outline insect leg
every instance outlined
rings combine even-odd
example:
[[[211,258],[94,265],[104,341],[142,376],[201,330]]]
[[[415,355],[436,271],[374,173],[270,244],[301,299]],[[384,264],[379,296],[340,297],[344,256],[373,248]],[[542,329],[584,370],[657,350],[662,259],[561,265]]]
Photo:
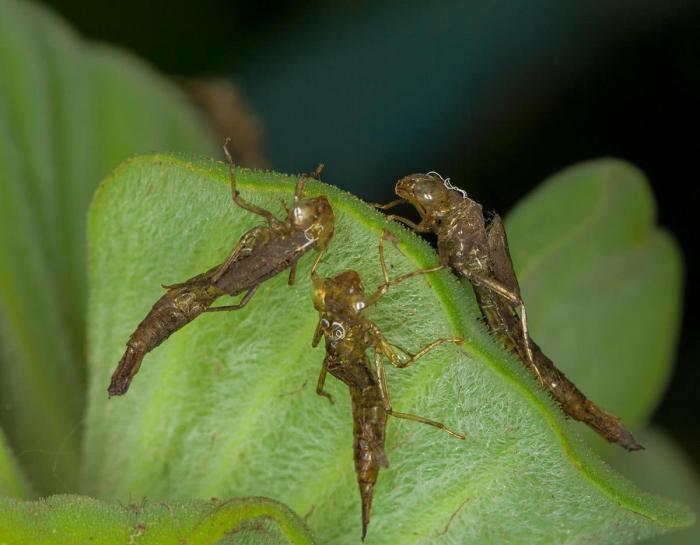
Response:
[[[417,224],[408,219],[401,216],[395,215],[391,215],[387,216],[387,220],[395,220],[400,222],[404,224],[410,228],[414,231],[420,233],[426,233],[431,231],[430,227],[422,218],[421,223]]]
[[[417,224],[406,218],[393,214],[387,216],[387,221],[395,220],[405,224],[414,231],[423,233],[428,232],[432,229],[425,220],[424,214],[419,209],[418,211],[421,216],[421,220],[419,224]],[[371,203],[372,208],[386,210],[401,204],[411,204],[407,200],[400,198],[385,204]]]
[[[370,206],[377,209],[387,210],[401,204],[409,204],[405,199],[397,199],[385,204],[374,203],[370,203]]]
[[[296,273],[297,263],[296,261],[290,266],[290,270],[288,280],[288,285],[293,285],[295,281]]]
[[[440,266],[430,267],[432,268],[421,269],[402,275],[394,279],[379,286],[371,296],[367,300],[366,306],[369,307],[378,301],[381,297],[387,293],[390,286],[398,284],[412,277],[438,271],[446,268],[445,264]]]
[[[322,320],[320,319],[315,330],[314,335],[312,341],[312,347],[315,348],[317,347],[319,343],[323,333],[322,330]]]
[[[529,365],[533,368],[540,382],[544,383],[543,378],[534,360],[533,352],[529,334],[528,324],[526,311],[524,303],[518,293],[513,291],[498,281],[488,277],[475,273],[470,273],[466,276],[473,282],[489,289],[517,307],[518,313],[520,319],[524,346]]]
[[[467,437],[465,434],[457,432],[449,428],[444,424],[440,422],[431,420],[421,416],[405,413],[397,412],[392,409],[386,412],[389,415],[397,418],[414,421],[435,427],[444,431],[454,437],[463,440]]]
[[[244,307],[250,300],[254,294],[258,286],[256,285],[249,289],[239,303],[235,305],[231,305],[215,307],[211,307],[207,308],[205,312],[214,312],[231,311],[238,310]]]
[[[381,236],[380,234],[379,249],[380,265],[383,273],[384,285],[389,285],[389,278],[388,271],[385,260],[384,253],[383,243],[387,232],[385,229],[382,229]]]
[[[323,282],[321,278],[317,275],[317,269],[327,249],[324,248],[319,250],[316,258],[312,266],[310,273],[311,278],[314,286],[320,286]]]
[[[388,271],[385,260],[384,255],[383,243],[384,239],[387,235],[393,236],[388,230],[383,229],[380,237],[379,246],[380,265],[382,270],[384,281],[367,300],[367,306],[371,306],[385,294],[386,294],[390,286],[402,283],[412,277],[437,271],[447,267],[442,265],[413,271],[397,277],[393,280],[389,280]]]
[[[412,414],[394,411],[391,405],[390,397],[386,381],[386,375],[382,360],[383,351],[375,349],[375,365],[380,391],[384,405],[385,412],[389,415],[402,419],[409,420],[425,424],[440,429],[453,436],[459,439],[465,439],[465,435],[454,431],[441,422],[436,421],[420,416]]]
[[[415,276],[426,274],[442,270],[446,268],[445,264],[423,269],[419,269],[405,274],[395,278],[389,282],[389,285],[396,285],[401,283]]]
[[[444,344],[453,343],[459,345],[463,344],[464,339],[460,337],[452,338],[443,338],[437,339],[428,344],[415,353],[409,352],[400,347],[395,346],[409,358],[403,358],[397,353],[386,339],[381,336],[379,342],[383,353],[394,367],[401,368],[406,368],[416,363],[421,358],[434,349]],[[374,332],[375,336],[378,334]]]
[[[272,213],[247,201],[241,197],[237,187],[236,177],[233,159],[228,149],[230,138],[227,138],[223,147],[227,162],[229,166],[231,186],[232,200],[240,207],[253,213],[263,216],[270,224],[277,220]]]
[[[317,395],[322,396],[328,399],[331,404],[335,404],[332,396],[323,389],[327,372],[327,364],[325,358],[317,381],[316,391]]]

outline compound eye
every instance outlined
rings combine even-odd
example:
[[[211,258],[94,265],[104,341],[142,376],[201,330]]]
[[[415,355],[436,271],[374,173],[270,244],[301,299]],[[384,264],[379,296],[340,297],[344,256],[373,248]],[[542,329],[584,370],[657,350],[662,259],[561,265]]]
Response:
[[[435,184],[431,181],[426,180],[416,185],[415,191],[416,195],[421,201],[426,202],[433,202],[435,199]]]
[[[293,208],[292,212],[294,225],[304,226],[310,224],[314,219],[314,212],[313,208],[307,204],[299,204]]]

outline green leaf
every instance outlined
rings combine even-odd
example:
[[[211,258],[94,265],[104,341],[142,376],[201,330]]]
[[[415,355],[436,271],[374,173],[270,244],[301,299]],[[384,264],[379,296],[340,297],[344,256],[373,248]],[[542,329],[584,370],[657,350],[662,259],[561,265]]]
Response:
[[[241,545],[248,544],[271,545],[313,545],[314,541],[301,520],[282,504],[263,498],[246,498],[224,501],[218,499],[155,503],[144,500],[140,505],[115,505],[80,496],[62,495],[31,502],[24,502],[0,498],[0,533],[4,543],[15,545],[82,545],[88,543],[96,545],[122,545],[127,544],[152,545]]]
[[[655,225],[655,208],[652,194],[643,174],[630,164],[614,159],[600,159],[573,166],[550,178],[516,206],[507,219],[510,247],[521,285],[533,337],[553,360],[596,403],[620,416],[633,428],[647,421],[664,391],[670,375],[679,328],[682,288],[682,261],[677,245],[668,233]]]
[[[634,480],[655,493],[662,494],[691,506],[695,513],[700,512],[700,475],[690,459],[674,441],[661,430],[652,428],[639,435],[640,439],[647,448],[643,456],[627,456],[619,452],[610,457],[609,461],[627,477]],[[693,543],[700,543],[700,525],[696,524],[691,527],[670,534],[657,537],[644,542],[645,545],[687,545]]]
[[[126,397],[107,399],[106,388],[129,335],[162,292],[159,284],[178,282],[222,261],[244,231],[261,221],[231,203],[225,166],[210,162],[190,162],[170,156],[137,158],[122,165],[99,189],[89,214],[89,329],[90,377],[85,448],[85,490],[99,497],[117,499],[145,495],[151,498],[263,495],[278,499],[304,515],[323,543],[357,543],[360,529],[359,499],[352,461],[350,408],[346,387],[332,379],[326,382],[337,403],[331,406],[313,390],[324,352],[309,346],[318,317],[311,303],[308,276],[311,257],[303,258],[295,286],[287,287],[285,274],[265,282],[248,306],[237,312],[201,316],[149,355]],[[691,523],[692,517],[686,509],[643,492],[604,465],[576,436],[581,426],[566,420],[525,370],[485,330],[468,291],[446,270],[396,286],[373,310],[372,317],[391,342],[410,350],[441,336],[464,335],[465,347],[443,346],[409,370],[388,370],[394,408],[434,418],[468,434],[466,442],[413,422],[390,420],[387,446],[391,467],[382,471],[375,492],[368,544],[455,543],[627,543]],[[324,184],[309,183],[308,192],[329,195],[337,220],[335,239],[319,273],[328,276],[350,267],[360,272],[368,289],[381,283],[376,246],[382,226],[396,232],[402,253],[389,245],[386,254],[394,275],[436,263],[435,253],[425,242],[345,193]],[[294,181],[279,174],[240,170],[240,189],[247,198],[278,213],[291,196]]]
[[[132,57],[112,49],[83,42],[54,15],[29,1],[0,0],[0,217],[4,218],[0,236],[0,392],[1,403],[0,420],[29,473],[43,491],[75,490],[79,472],[78,455],[85,386],[85,308],[86,304],[85,243],[85,217],[89,201],[99,180],[120,161],[139,151],[175,150],[209,152],[212,144],[193,112],[177,91]]]
[[[15,457],[7,443],[4,433],[0,427],[0,496],[13,496],[23,498],[27,498],[33,495],[33,491],[26,477],[17,463]]]

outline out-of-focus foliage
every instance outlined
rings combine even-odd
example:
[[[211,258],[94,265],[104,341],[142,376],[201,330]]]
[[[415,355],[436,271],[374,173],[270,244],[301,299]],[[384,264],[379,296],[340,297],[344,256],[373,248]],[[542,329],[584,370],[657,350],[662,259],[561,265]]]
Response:
[[[651,428],[640,434],[639,440],[647,447],[647,455],[631,457],[620,451],[613,452],[608,457],[609,461],[626,476],[646,488],[656,493],[664,495],[689,505],[696,514],[700,512],[700,477],[691,461],[667,434],[655,428]],[[692,527],[644,541],[644,545],[687,545],[700,543],[700,526],[696,523]]]
[[[6,496],[27,497],[31,495],[32,491],[27,479],[19,465],[7,442],[1,428],[0,430],[0,496]]]
[[[557,174],[520,202],[506,219],[512,255],[527,307],[531,331],[548,355],[564,369],[584,392],[595,392],[595,402],[621,416],[634,429],[645,424],[666,387],[678,336],[682,285],[682,259],[673,238],[665,231],[655,226],[655,203],[643,174],[627,163],[611,159],[586,162]]]
[[[0,216],[3,222],[0,239],[0,422],[28,471],[42,492],[75,490],[77,485],[85,382],[85,309],[87,290],[85,271],[85,220],[88,204],[100,179],[120,161],[138,152],[168,150],[211,152],[213,142],[179,92],[135,58],[105,46],[86,44],[53,15],[30,1],[0,0]]]

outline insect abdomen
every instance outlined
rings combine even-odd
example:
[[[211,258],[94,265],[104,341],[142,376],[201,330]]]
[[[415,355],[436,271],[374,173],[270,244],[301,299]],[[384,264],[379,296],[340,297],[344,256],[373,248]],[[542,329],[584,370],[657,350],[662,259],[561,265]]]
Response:
[[[373,385],[363,389],[351,388],[353,419],[353,449],[355,466],[362,504],[362,535],[364,540],[370,517],[374,483],[376,483],[380,467],[388,467],[388,461],[384,450],[386,423],[387,417],[378,386]]]
[[[186,283],[175,287],[171,287],[155,304],[130,337],[127,343],[127,348],[112,377],[108,392],[110,396],[117,395],[123,395],[128,389],[131,381],[139,369],[144,356],[164,341],[173,333],[191,321],[207,309],[223,292],[208,284],[197,284],[193,285]]]

